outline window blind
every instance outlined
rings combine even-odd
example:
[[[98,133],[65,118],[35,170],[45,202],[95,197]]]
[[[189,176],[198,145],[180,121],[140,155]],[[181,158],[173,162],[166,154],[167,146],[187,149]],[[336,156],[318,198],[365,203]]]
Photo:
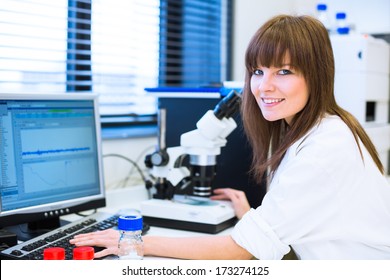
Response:
[[[230,35],[229,29],[231,0],[55,0],[2,0],[0,7],[0,92],[36,92],[53,94],[67,92],[93,92],[99,94],[101,115],[122,115],[131,116],[156,114],[155,99],[145,93],[144,88],[162,86],[200,86],[223,81],[229,79],[229,57]]]
[[[37,1],[2,0],[0,7],[0,92],[34,92],[57,93],[66,91],[66,86],[67,26],[67,6],[68,4],[66,0],[51,1]]]
[[[186,0],[182,1],[170,0],[162,0],[161,5],[160,40],[160,56],[159,81],[160,85],[194,87],[219,83],[230,78],[228,68],[227,57],[230,52],[230,19],[231,1],[217,0],[211,0],[207,1],[199,0]]]

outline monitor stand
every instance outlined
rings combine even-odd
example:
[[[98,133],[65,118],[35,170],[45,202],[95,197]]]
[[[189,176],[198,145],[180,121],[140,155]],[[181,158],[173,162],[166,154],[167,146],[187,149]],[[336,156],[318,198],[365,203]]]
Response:
[[[69,223],[70,222],[62,220],[58,217],[48,219],[32,222],[11,226],[5,227],[6,230],[16,234],[19,241],[26,241],[60,227]]]

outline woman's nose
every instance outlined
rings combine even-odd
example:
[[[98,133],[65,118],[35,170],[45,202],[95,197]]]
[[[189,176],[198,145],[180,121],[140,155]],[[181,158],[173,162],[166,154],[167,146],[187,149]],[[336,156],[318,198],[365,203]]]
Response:
[[[258,90],[261,92],[265,92],[274,90],[274,83],[272,75],[267,74],[263,74],[263,75],[258,84]]]

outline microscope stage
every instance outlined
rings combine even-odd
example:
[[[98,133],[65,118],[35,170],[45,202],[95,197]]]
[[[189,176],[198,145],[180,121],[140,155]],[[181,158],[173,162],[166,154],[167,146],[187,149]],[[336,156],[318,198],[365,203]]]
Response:
[[[234,210],[230,202],[224,201],[200,200],[190,198],[184,196],[176,195],[173,200],[169,200],[153,199],[145,201],[141,203],[141,213],[145,222],[152,226],[178,229],[209,233],[217,233],[234,225],[236,221]]]

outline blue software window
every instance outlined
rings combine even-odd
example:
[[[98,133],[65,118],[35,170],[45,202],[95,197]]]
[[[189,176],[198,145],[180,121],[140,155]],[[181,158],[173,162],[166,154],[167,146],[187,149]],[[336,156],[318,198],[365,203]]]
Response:
[[[97,157],[97,148],[95,120],[93,101],[89,100],[41,100],[37,101],[15,100],[7,100],[0,103],[1,150],[0,148],[1,159],[0,163],[1,177],[2,207],[1,211],[5,211],[80,198],[101,193],[99,181],[99,169]]]

